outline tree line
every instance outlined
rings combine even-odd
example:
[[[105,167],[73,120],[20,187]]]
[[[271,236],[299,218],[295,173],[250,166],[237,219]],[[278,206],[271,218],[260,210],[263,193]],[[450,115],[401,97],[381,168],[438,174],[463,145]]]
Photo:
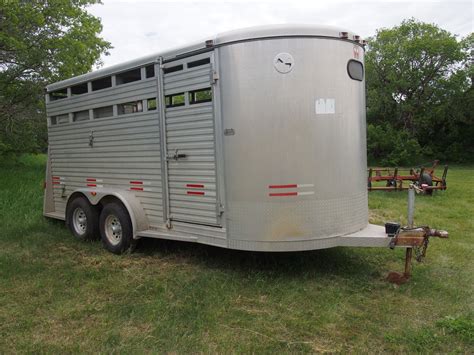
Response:
[[[12,158],[26,152],[45,152],[47,148],[47,135],[44,93],[44,89],[47,84],[85,73],[101,64],[100,57],[111,48],[111,44],[100,37],[102,29],[101,21],[87,12],[86,7],[101,2],[96,0],[17,1],[0,1],[0,157]]]
[[[461,39],[435,25],[408,19],[396,27],[378,30],[375,36],[368,39],[368,46],[365,61],[366,66],[368,142],[367,150],[369,163],[377,162],[388,165],[411,164],[424,159],[440,159],[453,162],[474,162],[474,92],[473,88],[474,70],[472,63],[474,38],[473,34]]]
[[[414,164],[424,159],[440,159],[451,162],[474,162],[474,128],[473,51],[474,37],[472,33],[464,38],[459,38],[435,25],[409,19],[394,27],[379,29],[374,36],[369,38],[366,48],[365,67],[367,94],[367,156],[370,164],[403,165]],[[101,20],[87,12],[87,6],[101,2],[98,0],[58,0],[54,1],[5,1],[0,4],[0,158],[13,157],[25,153],[45,152],[47,148],[47,135],[44,96],[44,89],[47,84],[85,73],[101,65],[100,57],[107,54],[112,45],[99,36],[102,30]]]

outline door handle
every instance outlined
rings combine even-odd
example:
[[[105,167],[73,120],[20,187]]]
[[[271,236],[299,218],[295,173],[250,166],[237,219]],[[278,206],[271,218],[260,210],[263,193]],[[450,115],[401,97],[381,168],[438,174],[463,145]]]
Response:
[[[173,160],[177,161],[177,160],[182,158],[186,158],[187,156],[186,154],[178,153],[178,149],[176,149],[173,155],[168,155],[167,159],[169,160]]]
[[[92,149],[94,142],[94,132],[92,129],[89,136],[89,145]]]

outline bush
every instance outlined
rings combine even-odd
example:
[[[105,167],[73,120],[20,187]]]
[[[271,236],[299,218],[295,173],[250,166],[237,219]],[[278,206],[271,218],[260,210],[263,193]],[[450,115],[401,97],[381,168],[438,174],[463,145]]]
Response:
[[[367,128],[367,154],[369,164],[379,163],[383,165],[392,166],[406,165],[415,164],[419,162],[422,156],[422,150],[417,140],[406,131],[402,130],[396,130],[388,124],[383,124],[379,125],[369,124]]]

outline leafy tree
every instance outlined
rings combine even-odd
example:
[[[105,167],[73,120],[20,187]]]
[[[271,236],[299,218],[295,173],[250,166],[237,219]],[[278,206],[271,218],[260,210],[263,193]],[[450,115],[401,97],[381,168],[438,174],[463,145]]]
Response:
[[[44,109],[44,88],[46,84],[90,71],[93,65],[100,65],[100,56],[111,48],[110,43],[99,37],[102,28],[100,20],[87,12],[86,8],[92,4],[101,3],[97,0],[59,0],[45,1],[26,0],[22,1],[0,1],[0,154],[30,152],[44,149],[46,145],[46,123]]]
[[[366,57],[368,122],[388,133],[385,137],[368,133],[369,139],[384,139],[393,145],[400,143],[400,136],[412,145],[412,138],[421,148],[421,153],[426,156],[437,156],[444,159],[451,158],[457,160],[468,159],[473,147],[473,140],[463,136],[466,129],[472,131],[472,111],[465,111],[469,101],[472,108],[472,68],[469,61],[472,44],[472,35],[459,42],[455,36],[435,25],[419,22],[414,19],[409,19],[390,29],[381,29],[370,39]],[[390,160],[395,164],[411,163],[419,154],[401,154],[397,157],[392,154]],[[369,150],[369,158],[377,159],[377,152]],[[380,145],[369,141],[368,147]]]
[[[406,163],[414,162],[422,158],[421,148],[417,140],[411,136],[406,130],[397,130],[387,123],[382,123],[377,125],[373,124],[368,124],[367,129],[367,135],[368,164],[374,164],[379,163],[383,165],[394,166]]]

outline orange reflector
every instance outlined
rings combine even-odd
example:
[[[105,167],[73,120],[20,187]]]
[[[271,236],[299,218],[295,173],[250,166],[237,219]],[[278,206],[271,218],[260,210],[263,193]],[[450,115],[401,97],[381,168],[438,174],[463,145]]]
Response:
[[[91,192],[91,193],[92,196],[96,196],[97,193],[95,192]]]

